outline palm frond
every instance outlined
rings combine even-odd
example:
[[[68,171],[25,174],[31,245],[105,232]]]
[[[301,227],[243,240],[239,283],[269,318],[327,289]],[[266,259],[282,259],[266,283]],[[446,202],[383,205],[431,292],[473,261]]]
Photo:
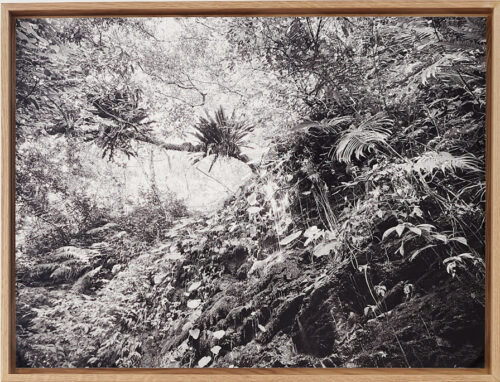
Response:
[[[371,151],[378,145],[386,144],[387,140],[390,135],[388,128],[393,125],[393,121],[386,117],[384,113],[379,113],[369,118],[356,127],[351,127],[342,134],[337,144],[335,151],[335,157],[337,161],[347,163],[351,162],[353,155],[359,160],[364,155],[366,151]]]

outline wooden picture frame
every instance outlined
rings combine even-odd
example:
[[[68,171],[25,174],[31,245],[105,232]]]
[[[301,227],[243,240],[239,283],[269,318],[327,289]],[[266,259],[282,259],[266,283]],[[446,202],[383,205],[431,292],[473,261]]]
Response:
[[[500,160],[500,1],[458,0],[451,2],[437,0],[411,1],[345,1],[303,1],[181,2],[81,3],[48,3],[2,4],[2,210],[2,327],[2,382],[33,381],[47,382],[58,381],[115,381],[119,382],[144,381],[156,382],[165,381],[252,381],[256,382],[273,381],[389,381],[466,381],[475,382],[500,381],[500,252]],[[357,16],[407,15],[416,16],[487,16],[487,111],[487,185],[486,268],[487,272],[486,341],[485,368],[481,369],[188,369],[20,369],[15,367],[14,217],[15,177],[14,169],[15,135],[14,119],[15,101],[15,51],[14,27],[16,17],[146,16],[323,16],[328,15]]]

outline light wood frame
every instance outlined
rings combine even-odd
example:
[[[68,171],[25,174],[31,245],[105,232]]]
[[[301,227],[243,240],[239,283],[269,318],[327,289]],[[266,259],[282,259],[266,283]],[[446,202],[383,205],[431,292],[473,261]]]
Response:
[[[216,381],[290,382],[307,380],[308,382],[399,381],[412,382],[417,381],[442,382],[446,381],[479,382],[500,382],[500,22],[500,1],[466,0],[443,1],[437,0],[353,1],[332,1],[188,2],[82,3],[44,3],[2,4],[1,52],[2,78],[2,260],[1,344],[2,348],[1,369],[1,381],[6,382],[34,381],[41,382],[87,382],[105,381],[128,382],[136,381],[165,382],[191,381],[195,382]],[[487,16],[487,182],[486,264],[487,274],[486,297],[486,347],[485,368],[481,369],[281,369],[22,369],[15,367],[14,219],[15,175],[14,159],[15,147],[14,121],[15,103],[15,55],[14,22],[16,17],[139,16],[273,16],[385,16],[389,15],[426,16]]]

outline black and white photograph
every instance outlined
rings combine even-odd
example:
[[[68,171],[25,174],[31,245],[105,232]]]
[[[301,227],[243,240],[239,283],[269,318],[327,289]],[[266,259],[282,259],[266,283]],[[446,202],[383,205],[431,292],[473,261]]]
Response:
[[[15,310],[16,368],[481,368],[485,366],[486,44],[486,17],[318,17],[139,17],[17,18],[15,25]]]

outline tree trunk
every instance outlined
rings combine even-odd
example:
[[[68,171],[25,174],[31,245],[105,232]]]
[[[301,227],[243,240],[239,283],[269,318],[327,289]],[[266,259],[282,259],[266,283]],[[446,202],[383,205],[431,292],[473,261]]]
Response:
[[[180,151],[189,152],[205,152],[204,146],[199,144],[200,145],[194,145],[190,143],[175,144],[171,143],[163,142],[150,137],[135,137],[135,140],[151,144],[162,148],[166,150]],[[237,157],[233,157],[239,160],[248,165],[255,174],[256,168],[253,164],[249,163],[250,159],[245,155],[242,154]]]

